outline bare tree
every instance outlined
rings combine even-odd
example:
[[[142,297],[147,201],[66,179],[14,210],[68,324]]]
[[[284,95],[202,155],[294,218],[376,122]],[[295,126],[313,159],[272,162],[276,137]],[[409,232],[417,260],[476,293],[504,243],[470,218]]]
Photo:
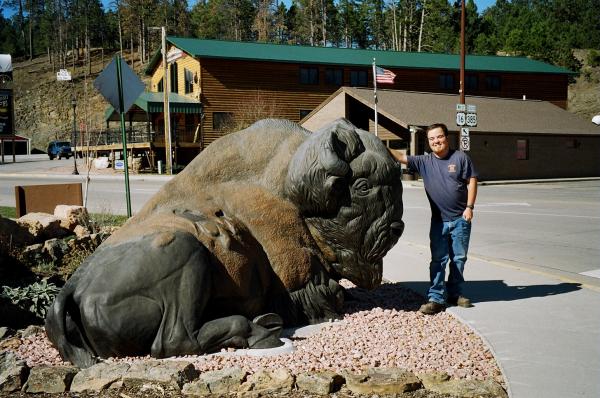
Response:
[[[421,52],[421,48],[423,31],[425,15],[426,0],[423,0],[422,4],[421,5],[421,16],[419,32],[418,45],[418,52]]]

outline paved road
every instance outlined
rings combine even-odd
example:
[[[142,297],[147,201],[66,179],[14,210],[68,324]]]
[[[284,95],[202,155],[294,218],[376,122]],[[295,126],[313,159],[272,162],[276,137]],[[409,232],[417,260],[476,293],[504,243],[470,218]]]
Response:
[[[71,175],[73,168],[73,159],[49,160],[47,155],[19,155],[16,163],[6,163],[0,166],[0,206],[15,206],[14,186],[21,185],[55,184],[79,182],[83,183],[84,195],[88,209],[92,212],[100,213],[107,212],[118,214],[126,214],[124,177],[122,173],[116,174],[91,174],[86,196],[85,176],[86,170],[82,159],[78,159],[78,170],[81,175]],[[140,210],[144,203],[168,180],[166,176],[146,175],[136,175],[130,174],[130,188],[132,212],[135,213]]]
[[[488,260],[549,273],[579,282],[600,286],[600,190],[600,180],[585,181],[496,185],[480,186],[476,208],[470,254]],[[14,206],[14,186],[80,181],[85,183],[84,176],[70,176],[72,160],[48,160],[46,155],[17,156],[17,163],[0,164],[0,206]],[[406,183],[404,195],[406,230],[401,240],[426,248],[428,244],[429,206],[422,186],[417,183]],[[87,206],[93,212],[126,213],[124,180],[122,175],[92,175],[87,196]],[[166,178],[158,176],[132,176],[130,184],[133,213],[137,212],[150,197],[166,182]],[[78,160],[83,175],[84,169],[82,160]]]

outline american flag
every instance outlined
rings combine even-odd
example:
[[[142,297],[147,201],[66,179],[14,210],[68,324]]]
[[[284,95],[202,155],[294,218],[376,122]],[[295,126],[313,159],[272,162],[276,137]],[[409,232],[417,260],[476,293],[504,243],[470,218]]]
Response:
[[[396,76],[394,73],[389,70],[379,67],[376,66],[376,82],[382,84],[393,84]]]

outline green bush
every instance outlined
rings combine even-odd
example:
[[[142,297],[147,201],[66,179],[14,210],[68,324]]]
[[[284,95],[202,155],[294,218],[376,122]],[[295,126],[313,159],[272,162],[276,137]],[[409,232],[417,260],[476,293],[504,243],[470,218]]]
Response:
[[[0,297],[6,298],[15,305],[34,314],[39,318],[44,319],[48,309],[61,289],[52,283],[48,283],[47,278],[26,286],[13,288],[6,286],[2,286],[2,292],[0,293]]]
[[[587,62],[589,66],[594,67],[600,66],[600,52],[594,49],[593,49],[589,51],[587,58]]]

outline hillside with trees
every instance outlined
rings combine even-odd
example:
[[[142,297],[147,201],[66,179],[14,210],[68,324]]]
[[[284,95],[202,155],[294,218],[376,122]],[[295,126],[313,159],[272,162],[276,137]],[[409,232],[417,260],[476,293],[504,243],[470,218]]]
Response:
[[[54,87],[54,73],[62,68],[72,69],[76,83],[89,82],[116,51],[124,55],[132,67],[140,72],[160,46],[160,26],[165,26],[169,35],[228,40],[268,42],[295,45],[324,46],[419,52],[459,53],[460,2],[443,0],[292,0],[289,6],[279,0],[199,0],[190,10],[187,0],[114,0],[108,9],[104,9],[100,0],[2,0],[1,7],[2,15],[13,15],[9,18],[0,15],[0,53],[11,53],[15,66],[16,109],[28,108],[25,96],[55,91],[62,94],[63,87]],[[569,93],[573,110],[585,117],[600,112],[597,53],[587,50],[600,48],[600,0],[499,0],[481,14],[472,0],[467,0],[466,46],[469,54],[523,55],[580,72],[580,77],[572,82],[572,88],[586,90],[584,97]],[[28,121],[30,113],[17,120],[18,132],[28,135],[35,126]],[[44,122],[44,127],[68,131],[68,118],[58,123]],[[75,89],[81,97],[87,89],[80,84]],[[31,79],[37,71],[44,71],[43,79]],[[68,99],[66,109],[60,115],[68,113]]]

